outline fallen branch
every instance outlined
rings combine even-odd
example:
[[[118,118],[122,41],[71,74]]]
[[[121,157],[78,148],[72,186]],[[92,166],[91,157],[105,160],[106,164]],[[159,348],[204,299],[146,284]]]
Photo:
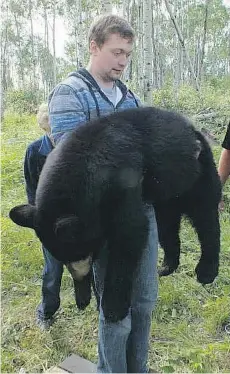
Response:
[[[197,114],[192,117],[193,120],[201,120],[199,121],[210,119],[216,118],[218,115],[218,113],[214,112],[209,113]]]

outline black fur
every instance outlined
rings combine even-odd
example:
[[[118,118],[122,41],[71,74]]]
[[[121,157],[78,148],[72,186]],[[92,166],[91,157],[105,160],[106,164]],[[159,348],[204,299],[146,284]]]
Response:
[[[161,244],[165,252],[163,275],[169,274],[176,269],[179,263],[180,246],[179,237],[179,224],[181,216],[185,214],[190,218],[198,234],[201,244],[202,256],[196,268],[198,280],[204,283],[212,282],[218,273],[219,255],[219,236],[218,205],[221,187],[210,148],[200,133],[182,116],[173,112],[152,108],[138,108],[110,115],[87,124],[69,134],[49,155],[42,171],[37,190],[35,208],[28,205],[13,208],[10,213],[11,219],[20,225],[34,228],[41,241],[54,257],[64,262],[78,261],[90,255],[95,258],[103,245],[107,243],[109,254],[108,267],[106,273],[102,303],[104,314],[107,319],[114,321],[124,318],[127,314],[130,305],[133,274],[147,241],[148,227],[143,202],[152,203],[156,209]],[[88,291],[79,292],[77,283],[75,283],[76,299],[80,293],[79,307],[85,307],[89,300],[90,296]],[[198,158],[199,146],[199,139],[202,150]],[[84,285],[83,290],[90,289]]]
[[[194,227],[200,241],[202,254],[199,262],[196,268],[196,272],[198,281],[205,284],[212,282],[218,273],[218,257],[220,245],[220,232],[218,212],[218,206],[221,196],[221,184],[216,169],[211,150],[208,143],[205,139],[202,134],[196,131],[197,139],[201,142],[202,148],[198,160],[200,164],[201,170],[200,176],[190,189],[180,196],[171,199],[163,203],[155,205],[155,209],[158,226],[159,241],[164,250],[164,260],[161,268],[159,272],[160,275],[168,275],[175,271],[179,265],[180,251],[180,240],[179,236],[181,219],[183,215],[187,216]]]

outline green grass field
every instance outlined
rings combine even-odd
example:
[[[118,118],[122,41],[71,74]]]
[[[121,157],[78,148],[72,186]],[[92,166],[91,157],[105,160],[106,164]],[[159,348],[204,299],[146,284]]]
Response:
[[[24,189],[22,166],[26,145],[42,134],[36,124],[35,117],[11,115],[6,118],[3,125],[2,144],[2,281],[1,289],[2,293],[2,338],[1,372],[9,373],[18,372],[36,373],[42,372],[59,363],[71,353],[76,353],[96,363],[97,357],[97,313],[94,299],[86,311],[80,312],[76,309],[70,275],[65,269],[63,278],[61,296],[62,303],[56,322],[49,332],[40,332],[35,323],[35,309],[40,300],[43,259],[39,242],[32,231],[14,225],[8,217],[9,210],[15,205],[26,201]],[[226,209],[221,215],[221,241],[222,245],[220,275],[213,285],[203,286],[197,283],[194,274],[194,269],[200,254],[198,242],[192,228],[183,221],[182,236],[183,250],[180,267],[175,274],[160,280],[159,297],[158,304],[153,317],[150,342],[149,366],[160,372],[180,372],[225,373],[230,372],[230,331],[225,328],[230,318],[230,237],[229,208],[229,183],[226,187]],[[215,156],[219,157],[220,149],[215,149]],[[160,260],[163,253],[160,249]]]

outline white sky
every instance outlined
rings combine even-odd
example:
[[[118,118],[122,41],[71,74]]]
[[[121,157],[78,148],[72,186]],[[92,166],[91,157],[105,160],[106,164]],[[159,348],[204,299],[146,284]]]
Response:
[[[64,55],[64,45],[65,43],[68,39],[67,31],[64,24],[63,19],[59,18],[56,18],[56,26],[55,24],[56,32],[56,56],[59,57],[63,57]],[[34,19],[34,33],[40,36],[40,37],[44,37],[44,22],[41,17]],[[52,52],[52,23],[51,19],[48,18],[49,30],[49,38],[50,48]]]

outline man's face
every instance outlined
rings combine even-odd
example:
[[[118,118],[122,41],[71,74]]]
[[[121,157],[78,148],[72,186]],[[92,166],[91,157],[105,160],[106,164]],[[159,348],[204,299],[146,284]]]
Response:
[[[116,81],[114,80],[120,79],[121,75],[128,63],[133,47],[133,43],[130,39],[126,39],[122,37],[118,34],[111,34],[106,42],[99,48],[93,40],[90,45],[90,51],[92,58],[92,63],[94,72],[104,81],[107,82]]]

